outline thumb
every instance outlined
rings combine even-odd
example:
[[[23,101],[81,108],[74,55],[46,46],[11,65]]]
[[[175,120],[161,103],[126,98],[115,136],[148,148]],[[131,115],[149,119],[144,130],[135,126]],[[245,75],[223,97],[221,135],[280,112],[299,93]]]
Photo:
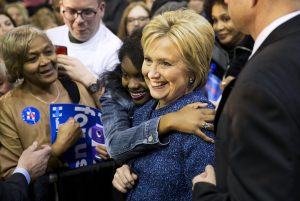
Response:
[[[211,165],[207,165],[205,169],[205,172],[209,175],[215,175],[214,167]]]
[[[61,124],[59,124],[58,128],[63,127],[63,125],[73,125],[71,124],[75,123],[75,119],[73,117],[69,117],[67,121]]]
[[[132,172],[132,176],[134,180],[137,180],[138,178],[137,174],[133,173]]]
[[[69,122],[75,122],[75,119],[72,117],[68,117],[70,118],[66,121]]]
[[[38,145],[37,141],[35,141],[31,144],[33,145],[31,145],[27,148],[32,151],[35,151],[37,149]]]
[[[40,150],[42,150],[46,153],[50,153],[52,149],[49,145],[45,144],[43,146],[42,144]]]

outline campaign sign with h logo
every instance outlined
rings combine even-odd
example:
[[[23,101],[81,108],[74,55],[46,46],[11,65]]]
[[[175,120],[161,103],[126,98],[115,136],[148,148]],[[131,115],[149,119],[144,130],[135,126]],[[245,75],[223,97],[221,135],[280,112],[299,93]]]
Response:
[[[55,142],[59,125],[66,122],[71,116],[79,123],[82,130],[83,134],[82,138],[61,157],[68,165],[71,169],[96,163],[96,161],[101,160],[101,157],[96,154],[95,147],[99,144],[105,144],[104,140],[103,129],[101,118],[101,114],[100,110],[86,106],[77,104],[50,104],[50,122],[52,139],[52,143]]]

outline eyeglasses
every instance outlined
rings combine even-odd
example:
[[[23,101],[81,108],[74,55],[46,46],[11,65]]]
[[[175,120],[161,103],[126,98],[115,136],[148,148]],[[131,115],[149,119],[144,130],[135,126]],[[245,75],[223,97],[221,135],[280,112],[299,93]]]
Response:
[[[67,9],[62,10],[62,12],[65,18],[69,20],[74,20],[80,15],[83,20],[90,20],[94,18],[97,12],[96,10],[92,9],[88,8],[90,9],[84,9],[79,11],[74,9],[69,8],[65,8]]]
[[[141,16],[143,17],[131,18],[127,18],[127,24],[134,24],[135,20],[136,21],[140,23],[145,22],[149,20],[149,17]]]

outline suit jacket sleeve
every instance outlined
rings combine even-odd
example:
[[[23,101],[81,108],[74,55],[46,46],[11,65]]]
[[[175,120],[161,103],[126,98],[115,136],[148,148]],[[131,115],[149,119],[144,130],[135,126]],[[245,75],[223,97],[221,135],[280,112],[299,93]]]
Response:
[[[193,201],[217,201],[215,200],[222,201],[228,201],[230,200],[228,194],[229,193],[218,193],[217,190],[216,186],[213,185],[209,183],[204,182],[200,182],[195,184],[193,192]]]
[[[8,177],[6,181],[1,181],[0,184],[0,200],[3,201],[28,201],[28,184],[26,179],[25,176],[20,173],[16,173]]]
[[[300,88],[300,64],[299,60],[300,44],[300,14],[277,27],[265,40],[240,74],[232,91],[225,105],[220,117],[216,139],[216,167],[217,191],[211,201],[222,200],[221,193],[228,193],[230,200],[243,201],[281,201],[285,200],[294,201],[300,201],[299,185],[300,175],[300,139],[299,135],[300,121],[300,98],[299,94]],[[201,201],[207,201],[204,195]]]
[[[288,101],[285,97],[278,94],[278,89],[267,85],[263,87],[254,83],[250,84],[245,84],[239,83],[239,90],[229,99],[233,100],[237,97],[241,97],[243,104],[226,104],[226,113],[221,115],[220,122],[225,121],[230,124],[230,128],[226,130],[222,127],[218,127],[218,131],[228,132],[227,137],[222,139],[225,134],[217,136],[216,146],[224,143],[228,145],[227,149],[221,149],[228,154],[228,163],[221,167],[216,167],[217,181],[217,188],[210,187],[205,183],[198,183],[194,192],[194,201],[222,201],[226,200],[237,201],[265,201],[284,200],[289,199],[285,195],[291,195],[292,200],[296,200],[294,188],[295,176],[299,170],[294,164],[299,160],[298,155],[297,141],[298,129],[293,122],[299,117],[293,116],[294,113],[288,105]],[[218,182],[218,174],[221,170],[217,168],[227,168],[222,177]],[[231,111],[240,111],[234,115],[230,113]],[[224,188],[220,190],[220,183]],[[226,183],[221,184],[225,179]],[[230,115],[230,121],[227,119]]]

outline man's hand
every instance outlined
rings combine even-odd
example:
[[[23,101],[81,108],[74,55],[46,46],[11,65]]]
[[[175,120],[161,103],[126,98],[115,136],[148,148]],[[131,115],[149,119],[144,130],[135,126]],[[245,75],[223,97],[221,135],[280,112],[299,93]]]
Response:
[[[25,150],[23,152],[19,159],[17,167],[26,169],[30,175],[31,179],[33,180],[38,177],[44,174],[46,170],[48,161],[50,156],[51,156],[51,147],[48,145],[42,145],[39,149],[36,140],[35,142]]]
[[[205,169],[205,171],[198,175],[194,177],[192,181],[193,185],[193,189],[194,187],[194,185],[199,182],[205,182],[210,183],[214,185],[216,185],[216,182],[215,173],[214,169],[212,165],[207,165]]]

